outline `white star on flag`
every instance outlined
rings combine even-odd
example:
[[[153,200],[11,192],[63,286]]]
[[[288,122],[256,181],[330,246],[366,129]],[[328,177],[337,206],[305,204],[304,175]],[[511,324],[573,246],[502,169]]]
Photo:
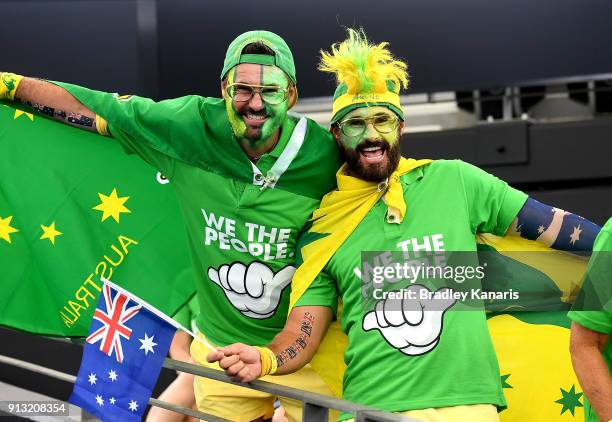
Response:
[[[115,404],[116,400],[114,397],[111,397],[109,400],[110,404],[113,405]]]
[[[538,229],[538,233],[541,234],[545,231],[545,229],[543,225],[540,225]]]
[[[129,404],[129,408],[130,410],[135,412],[137,410],[138,406],[137,402],[134,400],[132,400]]]
[[[96,395],[96,401],[99,406],[102,406],[104,404],[104,400],[103,399],[100,395]]]
[[[573,246],[575,243],[575,242],[579,240],[582,230],[580,229],[580,225],[576,226],[578,227],[574,227],[572,234],[570,236],[570,242]]]
[[[97,378],[95,374],[94,373],[90,373],[88,377],[88,382],[92,385],[96,384]]]
[[[117,380],[117,373],[113,370],[111,370],[108,374],[110,379],[112,380],[110,381],[114,381],[113,382]]]
[[[147,355],[149,351],[152,353],[154,353],[153,347],[157,345],[157,343],[154,343],[154,336],[148,337],[148,336],[145,332],[145,336],[144,339],[138,339],[142,344],[139,350],[144,349],[145,351],[145,355]]]

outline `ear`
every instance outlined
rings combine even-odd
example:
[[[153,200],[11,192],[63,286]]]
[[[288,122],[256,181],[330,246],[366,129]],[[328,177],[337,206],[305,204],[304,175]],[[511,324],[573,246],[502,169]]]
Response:
[[[227,78],[224,78],[221,82],[220,87],[221,91],[221,95],[223,99],[225,99],[227,95],[226,89],[227,85]]]
[[[330,132],[331,132],[333,137],[337,144],[340,144],[340,129],[338,125],[336,124],[335,124],[330,127]]]
[[[288,109],[290,109],[296,104],[298,97],[298,93],[296,85],[290,84],[288,88]]]

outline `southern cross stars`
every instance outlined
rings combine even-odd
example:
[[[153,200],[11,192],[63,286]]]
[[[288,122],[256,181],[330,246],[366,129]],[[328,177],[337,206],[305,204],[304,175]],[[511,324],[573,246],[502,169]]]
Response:
[[[43,230],[43,234],[41,235],[40,239],[49,239],[49,240],[54,246],[55,242],[55,237],[63,234],[55,228],[55,222],[54,222],[50,224],[52,225],[47,226],[41,225],[41,229]]]
[[[94,373],[90,373],[88,377],[88,382],[92,385],[96,384],[97,380],[97,378],[95,374]]]
[[[103,212],[102,216],[101,221],[105,221],[108,217],[112,217],[119,224],[120,214],[123,213],[131,213],[131,211],[124,206],[125,202],[129,199],[129,196],[125,197],[119,197],[115,188],[114,187],[109,197],[101,193],[98,193],[101,203],[92,208]]]
[[[129,404],[129,409],[134,412],[138,409],[138,405],[139,406],[135,400],[131,400]]]
[[[569,411],[573,417],[576,407],[583,407],[583,404],[579,401],[583,393],[579,393],[575,391],[575,384],[570,387],[572,388],[567,391],[561,388],[560,389],[562,395],[561,399],[554,402],[562,405],[561,415],[567,411]]]
[[[34,120],[34,117],[32,113],[24,112],[26,111],[16,109],[14,115],[13,119],[15,120],[21,116],[21,115],[25,115],[26,116],[32,121]]]
[[[104,403],[104,401],[102,397],[100,396],[102,395],[96,395],[96,401],[99,406],[102,406]]]
[[[13,227],[11,227],[11,221],[13,217],[14,216],[9,216],[5,218],[0,217],[0,239],[4,240],[10,244],[11,242],[10,234],[13,233],[17,232],[18,230]]]
[[[148,337],[148,336],[145,332],[145,336],[144,339],[138,339],[142,344],[139,350],[144,349],[145,353],[146,356],[150,350],[151,353],[154,353],[153,347],[157,345],[157,343],[154,343],[154,336]]]
[[[578,227],[574,227],[572,234],[570,236],[570,243],[573,245],[579,240],[582,230],[580,227],[580,225],[576,226]]]
[[[116,372],[114,370],[110,370],[108,374],[109,379],[113,382],[117,380],[118,377]]]

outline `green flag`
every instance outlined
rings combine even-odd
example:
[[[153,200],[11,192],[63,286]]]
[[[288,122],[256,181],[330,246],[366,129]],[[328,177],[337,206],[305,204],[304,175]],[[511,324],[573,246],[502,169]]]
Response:
[[[173,315],[194,293],[186,237],[176,199],[168,181],[156,170],[136,157],[126,155],[114,140],[65,125],[19,109],[8,103],[0,103],[0,286],[0,324],[38,334],[77,337],[86,336],[101,286],[100,277],[111,279],[167,314]]]
[[[497,311],[489,313],[488,325],[498,358],[502,386],[509,407],[499,414],[501,422],[538,421],[583,421],[583,394],[572,366],[569,350],[570,323],[567,312],[581,285],[587,266],[588,257],[550,249],[538,243],[517,236],[507,235],[503,238],[490,235],[479,235],[479,248],[489,265],[483,285],[490,291],[506,290],[511,287],[528,297],[532,294],[533,300],[515,301],[522,306],[500,303],[493,307]]]

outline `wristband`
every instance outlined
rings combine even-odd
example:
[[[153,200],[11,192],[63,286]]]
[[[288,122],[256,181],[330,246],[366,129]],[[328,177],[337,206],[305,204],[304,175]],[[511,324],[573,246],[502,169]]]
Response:
[[[5,100],[14,100],[15,93],[19,84],[23,78],[23,76],[11,73],[2,72],[0,75],[0,99]]]
[[[105,136],[109,136],[108,128],[108,124],[106,120],[96,114],[95,119],[95,123],[97,132],[101,135]]]
[[[267,375],[271,375],[275,373],[277,369],[277,363],[275,354],[269,348],[263,347],[255,347],[260,355],[261,369],[260,378]]]

